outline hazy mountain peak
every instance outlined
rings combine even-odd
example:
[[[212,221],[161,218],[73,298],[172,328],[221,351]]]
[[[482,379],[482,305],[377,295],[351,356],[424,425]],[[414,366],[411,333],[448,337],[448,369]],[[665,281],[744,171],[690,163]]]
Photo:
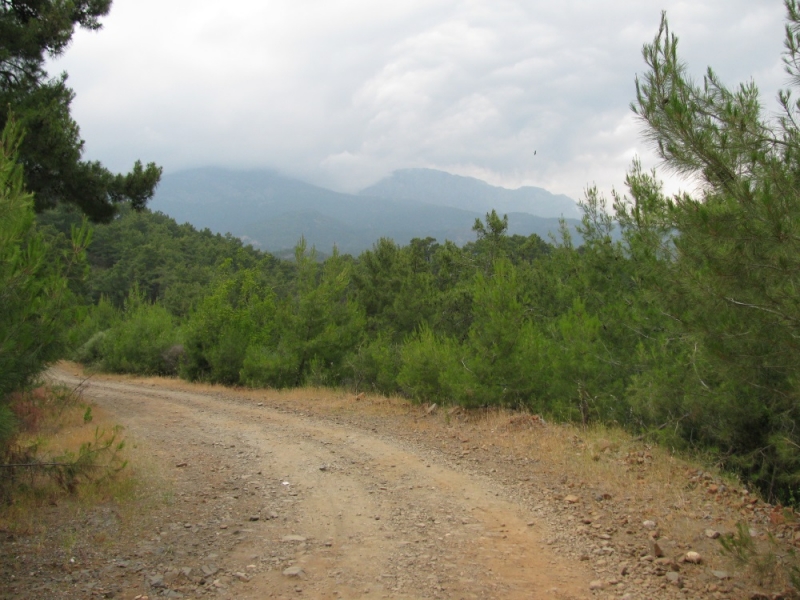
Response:
[[[527,186],[516,189],[510,189],[494,186],[475,178],[451,174],[443,171],[423,168],[395,170],[391,175],[360,191],[359,195],[400,200],[412,200],[442,206],[446,206],[484,213],[494,209],[501,213],[522,212],[542,217],[557,218],[562,216],[568,218],[580,218],[581,213],[576,202],[567,196],[553,194],[542,188]]]

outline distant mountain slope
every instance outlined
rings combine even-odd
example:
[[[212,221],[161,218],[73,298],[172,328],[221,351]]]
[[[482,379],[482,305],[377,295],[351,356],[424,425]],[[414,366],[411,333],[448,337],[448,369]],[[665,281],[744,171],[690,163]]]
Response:
[[[327,254],[335,243],[342,252],[356,254],[371,247],[380,237],[389,237],[402,245],[414,238],[431,236],[442,242],[447,238],[461,245],[476,238],[471,228],[476,218],[482,218],[486,210],[476,211],[414,200],[344,194],[311,185],[267,170],[251,171],[234,171],[216,168],[203,168],[165,175],[150,205],[151,209],[162,212],[182,222],[221,233],[229,232],[260,249],[275,252],[293,247],[301,236]],[[525,235],[535,233],[546,239],[549,233],[558,231],[558,219],[519,213],[509,213],[510,232]]]
[[[239,171],[216,168],[198,168],[165,175],[149,205],[151,209],[165,212],[180,222],[188,221],[197,227],[239,235],[242,230],[252,224],[287,212],[302,211],[318,211],[329,214],[325,209],[349,204],[353,197],[315,186],[283,176],[276,172],[267,170]]]
[[[403,200],[412,200],[436,205],[454,207],[484,213],[494,209],[499,213],[526,213],[540,217],[557,218],[562,217],[580,219],[582,214],[575,201],[564,195],[555,195],[542,188],[526,186],[514,190],[494,186],[474,178],[455,175],[441,171],[429,169],[402,169],[362,190],[358,195]]]

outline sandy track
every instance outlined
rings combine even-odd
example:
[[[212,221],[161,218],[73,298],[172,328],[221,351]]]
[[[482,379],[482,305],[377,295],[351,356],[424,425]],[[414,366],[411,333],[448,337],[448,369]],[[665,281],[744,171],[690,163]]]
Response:
[[[118,566],[116,597],[131,598],[144,593],[190,598],[210,595],[235,598],[297,597],[327,598],[588,598],[590,574],[582,563],[547,550],[548,529],[529,510],[496,492],[499,484],[491,479],[454,470],[437,452],[366,427],[328,417],[298,414],[271,405],[267,394],[262,405],[231,392],[224,395],[171,389],[151,384],[96,380],[90,381],[84,393],[126,428],[128,437],[147,448],[170,479],[174,499],[161,516],[156,535],[144,531],[127,555],[108,558]],[[60,369],[51,376],[64,384],[76,386],[81,380]],[[299,576],[283,574],[294,567]]]

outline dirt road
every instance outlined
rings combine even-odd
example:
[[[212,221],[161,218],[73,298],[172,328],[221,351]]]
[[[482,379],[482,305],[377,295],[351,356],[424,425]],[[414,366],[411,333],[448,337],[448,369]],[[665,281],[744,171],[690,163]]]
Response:
[[[499,410],[476,413],[426,410],[398,399],[366,398],[326,391],[230,390],[172,380],[96,375],[79,387],[105,422],[123,425],[136,486],[123,502],[81,502],[66,498],[36,508],[34,520],[0,530],[0,598],[152,600],[166,598],[238,600],[271,598],[348,599],[362,598],[589,599],[605,600],[795,598],[780,570],[754,574],[720,552],[718,537],[736,531],[737,523],[748,522],[753,539],[767,550],[780,540],[785,557],[800,546],[800,520],[786,510],[763,503],[742,486],[622,434],[546,424],[536,416]],[[64,364],[48,373],[51,381],[77,387],[86,379],[79,366]]]
[[[551,533],[533,510],[512,500],[498,481],[457,470],[434,451],[352,422],[297,413],[230,394],[191,392],[127,382],[92,380],[83,394],[110,412],[126,429],[126,436],[147,448],[170,479],[171,504],[158,515],[161,525],[131,542],[125,555],[110,556],[104,571],[98,571],[98,589],[129,599],[141,595],[194,598],[210,594],[233,598],[589,598],[590,574],[583,563],[552,552],[546,542]],[[78,385],[78,377],[56,370],[52,377],[63,384]],[[102,581],[105,572],[114,572],[114,585]]]

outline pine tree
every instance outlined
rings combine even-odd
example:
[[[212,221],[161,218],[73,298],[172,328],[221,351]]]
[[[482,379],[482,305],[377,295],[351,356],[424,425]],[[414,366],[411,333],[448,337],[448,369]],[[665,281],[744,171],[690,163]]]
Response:
[[[79,127],[70,114],[70,106],[75,94],[66,84],[66,73],[51,78],[44,68],[45,60],[61,55],[68,46],[76,26],[95,31],[101,27],[100,20],[110,9],[112,0],[0,0],[0,128],[13,116],[27,133],[19,149],[19,158],[24,170],[26,186],[33,193],[37,212],[63,203],[76,205],[95,221],[110,221],[119,202],[129,202],[134,208],[141,209],[151,197],[160,178],[161,169],[151,162],[145,168],[138,160],[129,174],[113,174],[98,162],[81,160],[84,142],[80,137]]]
[[[697,344],[696,382],[693,403],[706,422],[695,430],[705,442],[714,446],[770,493],[800,484],[800,381],[797,376],[800,353],[800,134],[800,104],[794,100],[791,89],[779,93],[782,116],[775,122],[764,112],[756,85],[751,81],[729,90],[710,67],[700,83],[693,82],[679,58],[677,38],[671,33],[665,16],[657,35],[642,51],[649,70],[637,83],[637,98],[632,108],[647,126],[647,134],[668,169],[699,183],[696,194],[680,194],[665,203],[670,226],[675,235],[671,273],[674,287],[666,292],[685,331],[694,336]],[[796,0],[787,0],[786,66],[795,87],[800,81],[800,13]]]
[[[74,304],[63,273],[64,262],[54,256],[44,237],[36,228],[32,197],[24,188],[21,166],[16,158],[21,136],[14,121],[7,124],[0,139],[0,307],[0,423],[0,439],[9,432],[9,413],[5,403],[8,393],[25,387],[51,362],[58,359],[63,348],[63,335],[72,317],[68,309]],[[84,249],[89,240],[87,228],[75,230],[72,240],[70,261],[83,261]]]

